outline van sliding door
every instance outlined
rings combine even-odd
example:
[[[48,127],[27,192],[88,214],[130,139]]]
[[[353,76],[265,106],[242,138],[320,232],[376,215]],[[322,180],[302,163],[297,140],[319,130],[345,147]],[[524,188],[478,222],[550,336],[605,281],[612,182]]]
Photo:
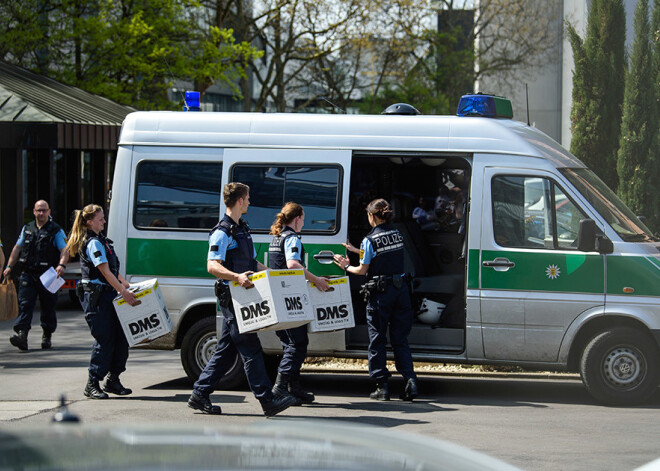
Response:
[[[257,252],[257,259],[268,266],[268,246],[273,237],[268,233],[275,217],[285,203],[291,201],[301,204],[305,211],[305,224],[301,232],[305,253],[305,264],[308,270],[317,275],[344,275],[343,271],[332,262],[333,255],[337,253],[346,254],[342,243],[347,241],[348,203],[350,173],[351,151],[343,150],[265,149],[226,149],[223,156],[222,180],[223,185],[229,182],[241,182],[250,186],[250,206],[244,218],[249,224]],[[321,354],[345,349],[344,332],[317,334],[310,336],[310,353]],[[267,352],[272,343],[274,349],[280,348],[279,342],[274,335],[261,337],[264,348]],[[226,210],[221,204],[221,215]]]

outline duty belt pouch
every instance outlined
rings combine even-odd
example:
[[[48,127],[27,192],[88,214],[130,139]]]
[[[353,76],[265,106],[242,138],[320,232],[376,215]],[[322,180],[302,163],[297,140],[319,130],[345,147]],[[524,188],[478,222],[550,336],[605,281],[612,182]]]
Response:
[[[403,281],[401,276],[395,275],[392,278],[392,282],[395,288],[398,289],[402,288],[403,284]]]
[[[381,293],[386,291],[387,280],[385,276],[381,276],[376,279],[377,292]]]
[[[221,280],[217,280],[215,284],[215,294],[218,299],[220,307],[227,308],[231,305],[231,295],[230,290],[228,285]]]

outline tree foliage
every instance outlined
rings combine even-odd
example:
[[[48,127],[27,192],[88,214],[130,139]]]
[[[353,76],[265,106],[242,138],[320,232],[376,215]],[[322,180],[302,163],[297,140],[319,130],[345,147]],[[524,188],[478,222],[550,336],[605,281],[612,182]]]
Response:
[[[621,110],[625,78],[625,13],[622,0],[593,0],[588,16],[587,34],[583,41],[573,26],[568,25],[569,40],[573,50],[575,67],[573,77],[573,101],[571,113],[572,133],[571,152],[599,175],[611,189],[616,190],[619,180],[616,170],[617,154],[621,123]]]
[[[221,82],[239,91],[235,85],[236,78],[245,74],[245,66],[260,54],[246,42],[236,43],[231,30],[214,27],[203,27],[198,20],[200,5],[193,0],[6,0],[0,8],[0,58],[124,104],[129,104],[139,109],[164,109],[174,107],[166,92],[174,79],[189,79],[200,85],[201,92],[214,82]]]
[[[639,0],[635,12],[634,22],[635,36],[633,44],[629,72],[626,79],[621,134],[617,168],[619,179],[619,195],[632,210],[647,217],[651,227],[658,228],[658,196],[656,187],[658,162],[657,148],[658,130],[658,108],[652,105],[656,103],[654,68],[648,12],[648,0]]]
[[[363,100],[362,109],[374,111],[372,104],[377,101],[379,109],[391,97],[414,104],[426,113],[442,114],[453,111],[461,95],[475,91],[475,85],[485,78],[494,83],[496,76],[500,82],[505,82],[520,70],[537,68],[546,63],[553,49],[548,46],[559,42],[560,32],[553,23],[559,2],[555,0],[548,1],[530,0],[485,0],[473,2],[474,10],[464,9],[472,2],[460,2],[452,0],[438,0],[429,4],[422,2],[413,3],[417,17],[425,19],[405,29],[407,36],[402,42],[409,46],[401,52],[402,75],[392,75],[381,69],[384,73],[381,86]]]

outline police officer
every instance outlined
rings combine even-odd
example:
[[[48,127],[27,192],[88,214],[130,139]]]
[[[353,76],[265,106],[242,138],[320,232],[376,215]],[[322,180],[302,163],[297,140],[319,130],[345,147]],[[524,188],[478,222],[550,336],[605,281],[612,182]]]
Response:
[[[238,352],[241,356],[250,388],[259,401],[266,416],[272,416],[295,404],[296,400],[292,396],[275,397],[272,392],[272,384],[267,374],[261,344],[256,333],[239,333],[228,285],[228,281],[234,281],[244,288],[254,286],[247,277],[255,271],[268,269],[255,259],[256,253],[248,226],[240,216],[247,212],[249,204],[249,186],[238,182],[226,184],[222,192],[227,212],[210,233],[207,266],[208,272],[216,277],[216,294],[223,317],[222,332],[218,341],[216,350],[194,385],[193,391],[188,401],[189,407],[210,414],[221,414],[221,407],[212,404],[209,397],[218,382],[234,363]]]
[[[314,275],[304,267],[304,251],[299,233],[304,224],[305,214],[301,205],[288,201],[277,215],[270,232],[274,236],[269,247],[269,269],[302,269],[306,279],[310,281],[321,291],[325,291],[329,288],[326,279]],[[278,396],[292,395],[301,403],[308,404],[314,402],[314,394],[304,391],[301,386],[300,377],[300,369],[306,357],[308,343],[307,324],[295,328],[276,331],[283,348],[283,355],[278,368],[278,374],[273,389],[273,393]]]
[[[93,346],[90,363],[88,381],[84,390],[84,395],[92,399],[108,399],[107,393],[123,396],[131,394],[132,390],[124,387],[118,378],[126,369],[126,363],[129,355],[128,344],[113,304],[113,300],[118,292],[131,307],[137,304],[134,294],[129,290],[129,284],[119,273],[119,262],[111,241],[102,234],[106,221],[102,207],[91,203],[75,213],[75,218],[67,246],[70,255],[79,254],[81,262],[81,272],[82,278],[77,288],[80,301],[85,315],[85,319],[95,340]],[[98,383],[104,379],[103,387]]]
[[[22,272],[19,278],[18,297],[19,315],[13,327],[16,334],[10,338],[10,343],[21,350],[28,350],[28,333],[31,328],[33,313],[37,297],[39,298],[41,310],[41,324],[43,331],[41,349],[48,349],[52,347],[51,337],[57,326],[56,309],[57,293],[52,293],[45,288],[40,280],[40,276],[51,267],[55,268],[58,276],[62,276],[69,258],[65,249],[66,243],[65,232],[50,217],[51,211],[47,202],[42,199],[35,203],[33,211],[35,220],[23,227],[19,238],[11,252],[8,263],[3,273],[5,277],[9,276],[17,261],[21,262]]]
[[[360,249],[360,267],[351,266],[349,259],[338,254],[334,256],[335,263],[353,275],[367,275],[368,281],[363,288],[367,293],[367,322],[370,341],[368,355],[370,377],[377,382],[376,390],[369,395],[372,400],[390,400],[388,379],[391,375],[386,366],[386,348],[388,327],[395,360],[395,367],[405,380],[405,387],[399,398],[411,402],[418,394],[417,382],[407,337],[412,327],[413,316],[409,288],[404,280],[403,265],[404,248],[402,235],[388,223],[391,217],[392,209],[385,199],[375,199],[367,205],[368,220],[373,229],[362,241]],[[359,252],[348,242],[345,246],[350,251]]]

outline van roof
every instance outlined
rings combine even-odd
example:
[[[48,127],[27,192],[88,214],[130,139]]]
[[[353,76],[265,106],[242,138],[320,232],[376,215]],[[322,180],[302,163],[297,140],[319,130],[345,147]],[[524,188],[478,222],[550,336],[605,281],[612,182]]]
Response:
[[[349,149],[354,151],[447,152],[460,154],[488,153],[531,156],[548,160],[558,167],[585,167],[582,163],[544,133],[523,123],[514,120],[473,117],[439,116],[346,115],[287,113],[158,112],[134,112],[127,116],[122,126],[119,145],[219,147],[296,148]]]

